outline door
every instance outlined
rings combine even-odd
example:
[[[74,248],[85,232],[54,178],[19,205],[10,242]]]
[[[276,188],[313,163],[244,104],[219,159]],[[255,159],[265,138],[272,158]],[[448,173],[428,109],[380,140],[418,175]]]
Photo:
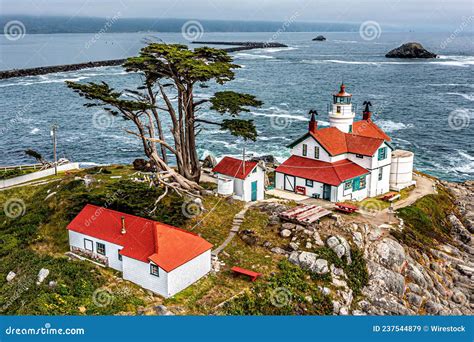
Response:
[[[355,178],[353,181],[353,191],[356,191],[360,189],[360,178]]]
[[[256,181],[255,181],[251,183],[251,201],[256,201],[257,199],[257,191],[258,187],[257,186],[258,182]]]
[[[324,184],[323,187],[323,199],[326,200],[330,201],[331,197],[331,186],[327,184]]]
[[[291,191],[295,192],[295,177],[293,176],[284,175],[284,190]]]

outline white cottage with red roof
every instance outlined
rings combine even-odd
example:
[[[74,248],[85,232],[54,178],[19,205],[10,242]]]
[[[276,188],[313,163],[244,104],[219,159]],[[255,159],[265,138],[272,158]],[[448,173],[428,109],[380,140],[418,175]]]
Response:
[[[330,127],[319,128],[313,111],[308,132],[289,145],[292,156],[278,167],[275,174],[275,188],[336,202],[346,200],[361,200],[367,197],[373,197],[388,192],[390,187],[391,159],[391,153],[393,149],[390,144],[391,138],[382,131],[372,120],[368,101],[366,105],[362,120],[354,122],[355,114],[352,107],[352,95],[346,92],[343,83],[339,92],[333,95],[332,109],[329,113]]]
[[[265,172],[261,165],[255,161],[245,161],[231,157],[225,157],[213,168],[213,172],[217,175],[218,181],[218,193],[222,195],[231,195],[236,198],[247,202],[261,200],[264,198]]]
[[[122,272],[123,278],[137,284],[146,289],[166,297],[170,297],[184,289],[198,280],[209,272],[211,268],[211,251],[212,245],[204,239],[190,232],[168,225],[154,221],[92,205],[86,205],[68,226],[70,248],[72,252],[86,257]]]

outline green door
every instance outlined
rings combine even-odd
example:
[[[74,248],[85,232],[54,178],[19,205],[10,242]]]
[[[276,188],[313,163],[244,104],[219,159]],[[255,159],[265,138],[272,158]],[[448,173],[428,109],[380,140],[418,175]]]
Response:
[[[251,183],[251,201],[256,201],[257,199],[257,181],[255,181]]]
[[[330,201],[331,197],[331,186],[327,184],[324,184],[323,187],[323,199],[326,200]]]
[[[353,182],[353,191],[356,191],[360,189],[360,178],[358,177],[354,179]]]

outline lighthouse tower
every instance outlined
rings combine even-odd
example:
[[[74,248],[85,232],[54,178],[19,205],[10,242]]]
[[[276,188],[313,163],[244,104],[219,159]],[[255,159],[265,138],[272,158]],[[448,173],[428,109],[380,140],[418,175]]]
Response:
[[[345,91],[345,85],[342,83],[340,87],[340,92],[333,94],[333,98],[332,111],[329,112],[329,118],[330,126],[338,128],[341,131],[347,133],[352,133],[352,127],[355,115],[353,111],[351,101],[353,96]]]

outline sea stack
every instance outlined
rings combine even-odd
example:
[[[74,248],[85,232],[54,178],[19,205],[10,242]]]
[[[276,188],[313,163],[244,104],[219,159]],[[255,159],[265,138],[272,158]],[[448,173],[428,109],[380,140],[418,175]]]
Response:
[[[438,56],[433,53],[426,50],[420,43],[414,42],[409,42],[411,43],[406,43],[401,46],[390,51],[384,57],[391,58],[435,58]]]
[[[319,35],[311,40],[316,41],[324,41],[327,39],[323,36],[321,35]]]

